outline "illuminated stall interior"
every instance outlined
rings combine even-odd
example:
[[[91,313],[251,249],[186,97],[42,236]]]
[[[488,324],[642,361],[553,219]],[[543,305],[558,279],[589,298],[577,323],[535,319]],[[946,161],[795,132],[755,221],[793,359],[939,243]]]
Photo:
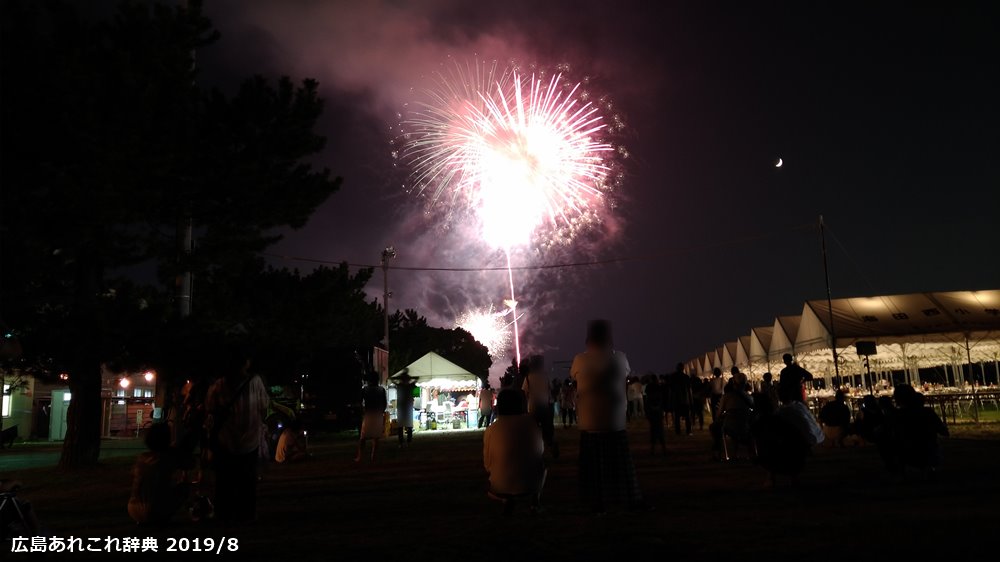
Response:
[[[478,376],[431,351],[406,367],[408,374],[416,379],[414,391],[413,418],[415,431],[439,431],[474,428],[478,428],[478,394],[481,387],[481,380]],[[391,379],[388,394],[390,417],[395,423],[397,412],[398,390]],[[402,371],[393,376],[398,377]]]

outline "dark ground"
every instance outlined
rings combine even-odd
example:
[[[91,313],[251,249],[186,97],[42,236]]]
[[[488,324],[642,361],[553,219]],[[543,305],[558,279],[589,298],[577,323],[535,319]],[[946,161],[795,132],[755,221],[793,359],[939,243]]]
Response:
[[[534,518],[523,508],[510,518],[501,517],[499,504],[486,498],[480,432],[417,435],[411,448],[402,451],[390,440],[375,464],[352,462],[354,439],[344,434],[311,439],[316,459],[296,466],[268,466],[259,489],[259,521],[250,525],[226,526],[213,522],[195,524],[183,520],[165,529],[136,528],[127,515],[131,458],[108,458],[94,470],[67,474],[48,467],[10,474],[26,482],[21,496],[32,501],[50,535],[61,537],[159,537],[161,552],[168,537],[238,537],[241,557],[258,560],[351,560],[384,558],[390,560],[533,560],[552,554],[556,559],[613,560],[610,556],[644,554],[666,559],[782,559],[807,557],[816,560],[945,556],[949,559],[992,555],[1000,525],[998,469],[1000,465],[1000,428],[995,424],[955,427],[951,438],[944,440],[945,465],[931,482],[914,475],[895,483],[882,468],[874,448],[816,449],[797,488],[781,481],[775,490],[763,488],[764,472],[747,461],[711,462],[707,431],[681,438],[668,431],[668,457],[649,457],[644,423],[631,426],[632,449],[643,491],[656,510],[649,513],[612,513],[598,518],[583,511],[576,498],[577,431],[557,429],[563,457],[551,464],[543,501],[548,511]],[[115,558],[179,560],[212,557],[214,553],[122,553]],[[4,544],[2,559],[86,559],[90,554],[10,554],[10,543]]]

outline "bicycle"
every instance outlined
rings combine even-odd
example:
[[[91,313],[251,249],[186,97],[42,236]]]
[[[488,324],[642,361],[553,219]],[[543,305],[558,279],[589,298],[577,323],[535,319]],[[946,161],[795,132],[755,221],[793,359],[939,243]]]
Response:
[[[17,490],[21,487],[15,484],[8,490],[0,491],[0,539],[5,540],[21,536],[33,536],[37,534],[38,530],[30,511],[30,505],[17,499]]]

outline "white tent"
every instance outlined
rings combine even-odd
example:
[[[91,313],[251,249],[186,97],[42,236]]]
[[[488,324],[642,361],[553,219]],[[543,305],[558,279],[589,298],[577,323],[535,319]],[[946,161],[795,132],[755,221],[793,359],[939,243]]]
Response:
[[[728,373],[731,367],[735,365],[737,342],[726,342],[721,348],[722,358],[722,368],[725,373]]]
[[[753,374],[752,366],[749,358],[750,340],[750,335],[740,336],[737,341],[735,361],[736,366],[747,372],[749,374]]]
[[[925,293],[836,299],[830,305],[825,299],[804,302],[801,315],[776,317],[772,326],[753,328],[748,335],[710,351],[700,358],[704,373],[716,367],[727,370],[731,366],[747,367],[754,375],[768,371],[775,373],[783,367],[782,354],[790,353],[805,367],[830,383],[835,373],[832,346],[836,344],[840,374],[845,377],[865,373],[864,357],[857,354],[856,345],[860,340],[876,343],[877,353],[868,359],[872,374],[880,376],[893,371],[905,371],[915,384],[919,384],[919,368],[944,368],[947,378],[956,384],[969,383],[963,379],[962,365],[979,365],[978,372],[987,373],[987,363],[1000,373],[1000,290]],[[835,343],[830,332],[836,335]]]
[[[773,325],[753,328],[750,337],[750,360],[756,371],[765,372],[773,372],[772,367],[773,363],[768,360],[768,351],[770,347],[774,330]]]
[[[916,379],[920,367],[944,366],[951,369],[955,381],[961,381],[959,365],[973,363],[997,363],[1000,351],[1000,290],[929,293],[837,299],[832,300],[832,308],[826,300],[809,301],[804,304],[801,324],[794,345],[799,361],[811,370],[824,372],[832,369],[831,309],[841,375],[860,374],[863,370],[863,358],[856,353],[855,345],[860,341],[874,341],[878,352],[869,359],[872,372],[903,370]]]
[[[713,369],[718,368],[723,371],[723,358],[725,345],[718,347],[714,352],[710,352],[710,356],[712,360],[712,365]]]
[[[794,345],[801,321],[801,316],[780,316],[775,319],[773,327],[771,342],[768,351],[768,359],[769,363],[782,365],[782,357],[785,353],[789,353],[794,356],[796,351]]]
[[[476,375],[433,352],[429,352],[406,367],[410,376],[418,378],[417,387],[434,387],[447,390],[454,389],[463,389],[478,388],[481,380]],[[404,372],[400,370],[396,375]]]
[[[701,372],[703,376],[710,376],[712,372],[712,361],[710,353],[706,353],[702,358],[701,362],[702,366]]]

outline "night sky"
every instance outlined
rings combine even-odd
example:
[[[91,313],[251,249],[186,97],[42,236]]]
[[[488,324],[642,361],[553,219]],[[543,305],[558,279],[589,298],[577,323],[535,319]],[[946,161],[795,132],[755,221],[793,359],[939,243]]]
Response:
[[[804,300],[826,298],[818,219],[825,216],[832,294],[836,297],[1000,287],[1000,194],[1000,134],[996,15],[988,2],[973,6],[890,4],[797,2],[737,3],[725,7],[708,2],[562,2],[512,1],[352,2],[208,0],[206,10],[222,34],[221,42],[197,54],[202,81],[228,89],[252,73],[317,78],[328,107],[320,127],[329,144],[317,161],[346,181],[303,229],[288,233],[271,253],[309,259],[377,265],[383,247],[392,243],[399,254],[393,265],[419,267],[494,267],[502,264],[502,254],[473,250],[459,229],[446,227],[401,188],[405,175],[390,158],[390,127],[431,75],[450,60],[489,59],[550,67],[565,63],[576,80],[589,76],[592,93],[609,96],[627,126],[622,141],[629,151],[625,182],[603,234],[582,239],[560,254],[516,253],[515,266],[620,259],[607,265],[517,273],[522,311],[522,350],[544,353],[549,362],[570,360],[582,347],[586,320],[602,316],[615,322],[617,346],[627,353],[635,370],[660,372],[774,321],[776,315],[799,314]],[[392,309],[415,308],[433,324],[448,326],[468,306],[502,305],[505,273],[391,271]],[[315,264],[272,257],[272,264],[308,270]],[[381,272],[377,272],[369,289],[381,299]]]

